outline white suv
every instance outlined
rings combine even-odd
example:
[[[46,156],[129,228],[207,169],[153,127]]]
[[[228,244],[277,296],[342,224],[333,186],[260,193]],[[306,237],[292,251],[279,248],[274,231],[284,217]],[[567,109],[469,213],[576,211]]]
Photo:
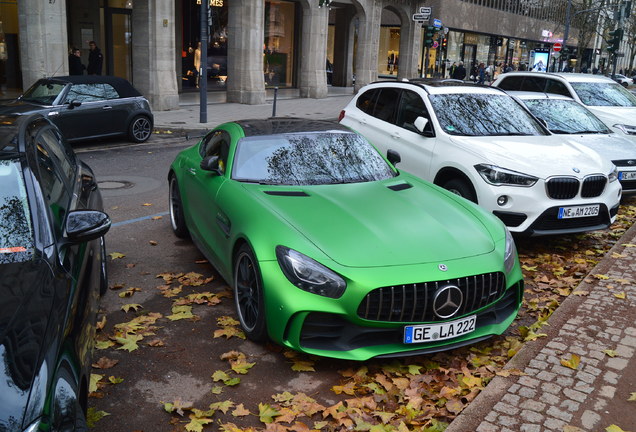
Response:
[[[483,86],[470,85],[453,80],[437,81],[416,80],[377,82],[364,86],[340,114],[340,122],[362,134],[382,151],[395,150],[401,155],[401,168],[479,204],[499,217],[511,231],[531,235],[571,233],[607,228],[616,218],[621,194],[615,165],[591,149],[559,136],[553,135],[519,102],[501,90]]]
[[[527,91],[558,94],[570,97],[583,104],[602,120],[609,127],[636,140],[636,96],[611,78],[600,75],[569,73],[513,72],[499,75],[492,85],[505,90]]]

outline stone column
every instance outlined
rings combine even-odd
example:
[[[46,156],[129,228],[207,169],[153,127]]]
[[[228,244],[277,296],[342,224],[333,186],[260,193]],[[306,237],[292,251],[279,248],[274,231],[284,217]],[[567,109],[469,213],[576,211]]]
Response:
[[[352,75],[353,41],[353,35],[355,30],[352,25],[355,9],[351,6],[346,7],[340,7],[335,10],[335,32],[334,43],[335,41],[333,64],[333,77],[332,84],[335,86],[351,86]]]
[[[409,79],[418,77],[418,69],[419,57],[421,53],[422,30],[421,25],[415,22],[411,19],[413,12],[411,12],[411,15],[401,14],[402,20],[400,38],[399,61],[397,79],[407,78]]]
[[[179,101],[175,61],[175,6],[173,0],[135,0],[132,15],[133,84],[149,101],[153,110],[171,110],[179,107]]]
[[[18,6],[20,60],[22,67],[23,88],[27,90],[36,80],[44,77],[68,75],[69,71],[68,64],[67,28],[66,7],[66,0],[58,0],[52,3],[41,0],[21,0],[17,2]]]
[[[264,104],[266,95],[263,66],[264,19],[264,10],[265,4],[264,0],[233,0],[228,2],[228,57],[227,102],[250,104]]]
[[[370,0],[361,3],[363,10],[359,17],[359,32],[357,46],[355,75],[356,75],[354,90],[356,92],[363,86],[377,79],[377,73],[378,51],[381,21],[382,5],[380,1],[374,0]]]
[[[326,60],[328,23],[329,12],[328,7],[318,7],[318,0],[311,0],[308,5],[305,1],[303,5],[302,34],[300,52],[301,57],[300,61],[299,88],[300,97],[311,98],[323,98],[327,96]]]

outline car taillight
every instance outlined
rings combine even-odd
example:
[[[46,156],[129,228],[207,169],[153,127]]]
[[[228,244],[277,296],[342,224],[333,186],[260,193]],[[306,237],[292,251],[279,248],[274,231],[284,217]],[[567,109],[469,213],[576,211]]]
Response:
[[[338,118],[338,122],[339,122],[344,118],[345,114],[345,110],[341,110],[341,111]]]

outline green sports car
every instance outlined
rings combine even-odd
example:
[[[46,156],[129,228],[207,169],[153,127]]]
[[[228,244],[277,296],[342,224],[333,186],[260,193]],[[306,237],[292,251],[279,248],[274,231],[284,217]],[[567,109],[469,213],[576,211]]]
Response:
[[[466,345],[505,331],[517,314],[522,299],[523,279],[513,239],[499,219],[464,199],[392,167],[400,157],[390,150],[386,160],[362,137],[337,123],[285,118],[228,122],[209,132],[199,143],[181,152],[172,163],[168,177],[171,226],[178,237],[189,236],[233,289],[237,314],[245,334],[254,341],[270,340],[299,351],[337,358],[357,360],[428,353]]]

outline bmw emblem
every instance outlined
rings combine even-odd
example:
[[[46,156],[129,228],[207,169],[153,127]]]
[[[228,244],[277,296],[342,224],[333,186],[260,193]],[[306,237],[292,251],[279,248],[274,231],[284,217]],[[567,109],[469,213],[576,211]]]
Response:
[[[440,271],[444,271],[444,272],[448,270],[447,266],[444,264],[439,264],[438,267]]]
[[[572,170],[576,173],[580,173],[580,169],[579,169],[575,167],[573,167]]]
[[[636,161],[632,160],[630,160],[626,163],[628,163],[628,165],[632,165],[636,164]]]
[[[433,302],[433,309],[436,316],[442,319],[446,319],[455,315],[461,308],[463,301],[463,294],[459,287],[452,285],[447,285],[440,288],[435,294]]]

